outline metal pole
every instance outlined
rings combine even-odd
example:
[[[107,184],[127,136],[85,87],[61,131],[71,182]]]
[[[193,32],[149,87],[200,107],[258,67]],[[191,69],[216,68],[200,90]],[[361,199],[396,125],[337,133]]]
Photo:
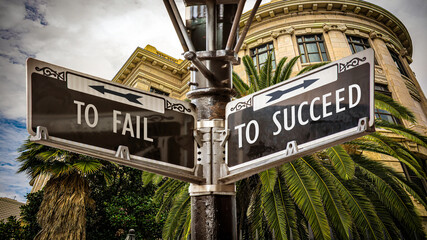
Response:
[[[236,35],[237,29],[240,22],[241,15],[243,11],[243,10],[246,0],[240,0],[238,6],[238,7],[233,23],[232,28],[230,32],[229,38],[228,38],[226,46],[226,50],[231,50],[234,39]]]
[[[225,107],[231,98],[231,62],[218,58],[216,54],[217,42],[216,34],[217,28],[217,6],[215,0],[206,0],[206,50],[205,55],[209,56],[206,60],[206,65],[211,72],[216,75],[217,82],[211,83],[202,83],[203,79],[194,79],[200,83],[199,87],[189,92],[188,96],[196,106],[198,113],[198,125],[197,129],[203,143],[199,146],[200,158],[198,163],[200,172],[206,179],[206,185],[196,185],[192,184],[190,187],[192,220],[191,225],[191,238],[195,240],[237,239],[237,226],[236,209],[235,188],[234,184],[226,185],[217,183],[221,173],[221,168],[225,166],[225,149],[221,142],[225,126]],[[225,86],[220,84],[219,81],[226,81]]]
[[[177,10],[174,0],[163,0],[185,51],[184,58],[191,60],[198,70],[192,68],[191,90],[186,95],[197,108],[197,128],[195,135],[198,145],[198,158],[194,174],[205,179],[204,185],[191,184],[189,190],[191,198],[191,238],[196,240],[237,239],[237,222],[235,188],[235,184],[225,184],[218,181],[227,174],[228,168],[225,162],[225,141],[228,132],[225,128],[225,109],[233,94],[232,87],[232,63],[237,63],[238,59],[235,55],[240,47],[261,1],[257,1],[243,32],[235,48],[235,52],[229,51],[234,40],[245,1],[241,0],[236,10],[236,3],[218,5],[216,0],[205,0],[206,10],[206,49],[195,49],[188,35]],[[218,14],[229,14],[235,11],[237,12],[231,29],[218,27]],[[223,36],[229,35],[226,48],[217,50],[217,47],[223,48],[222,38],[220,43],[216,40],[219,33]],[[184,0],[191,7],[204,1]],[[231,18],[221,15],[223,19],[227,19],[231,22]]]
[[[236,52],[237,54],[241,47],[241,45],[242,45],[250,26],[257,11],[260,5],[261,1],[262,0],[257,0],[257,1],[254,6],[254,7],[251,12],[251,14],[247,21],[245,26],[242,32],[234,49],[235,54]]]

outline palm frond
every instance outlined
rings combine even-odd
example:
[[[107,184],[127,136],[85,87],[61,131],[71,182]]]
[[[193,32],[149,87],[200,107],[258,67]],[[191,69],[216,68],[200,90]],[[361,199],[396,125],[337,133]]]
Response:
[[[400,233],[395,223],[395,218],[391,215],[389,210],[383,204],[378,197],[378,193],[375,190],[375,186],[368,180],[362,176],[361,180],[357,180],[359,186],[363,189],[365,194],[372,203],[374,207],[376,214],[380,220],[379,223],[381,227],[384,231],[385,239],[393,240],[394,239],[400,239]]]
[[[155,193],[153,200],[155,202],[161,203],[158,212],[156,216],[156,221],[159,221],[163,213],[168,211],[175,203],[177,195],[188,190],[188,186],[189,184],[182,181],[177,180],[169,178],[169,179],[158,188]]]
[[[326,169],[325,168],[325,172],[333,182],[346,205],[347,206],[357,228],[367,232],[373,239],[382,239],[382,232],[378,223],[379,219],[375,214],[374,209],[372,205],[363,193],[363,190],[353,185],[349,185],[353,187],[345,186],[330,170]],[[348,180],[347,183],[351,183]]]
[[[248,209],[248,217],[251,224],[250,225],[251,234],[253,239],[257,239],[259,235],[264,237],[264,230],[265,230],[263,222],[264,221],[263,206],[261,198],[261,192],[262,187],[260,182],[255,188],[252,195],[251,194],[250,203]]]
[[[97,160],[95,159],[89,159],[91,160],[83,161],[79,161],[71,165],[79,171],[84,175],[88,174],[92,174],[96,172],[103,167],[103,164]]]
[[[365,176],[368,180],[372,182],[375,187],[375,192],[378,196],[378,198],[387,208],[393,215],[397,219],[413,230],[410,232],[416,232],[422,229],[421,222],[419,218],[415,212],[411,201],[404,191],[402,191],[397,184],[393,182],[393,178],[389,176],[383,167],[373,162],[366,159],[361,156],[353,156],[358,162],[357,167],[361,174]],[[362,164],[368,167],[369,168],[365,168]],[[371,171],[373,169],[375,173]]]
[[[274,168],[272,168],[265,171],[259,173],[259,175],[264,191],[271,192],[274,190],[275,182],[276,184],[277,174],[278,176],[276,169]]]
[[[288,58],[287,57],[283,57],[279,62],[276,68],[276,70],[272,79],[271,80],[270,86],[271,85],[273,85],[278,83],[280,81],[278,81],[283,69],[285,63]]]
[[[402,188],[406,191],[419,202],[421,203],[426,210],[427,212],[427,206],[426,197],[423,191],[418,191],[414,190],[414,187],[416,186],[410,186],[410,183],[409,183],[405,180],[401,178],[401,176],[396,174],[396,175],[393,176],[394,180],[399,183]]]
[[[374,97],[375,99],[375,107],[389,112],[394,116],[398,118],[407,120],[413,123],[417,122],[416,121],[414,114],[405,107],[395,101],[390,97],[380,93],[376,92]]]
[[[280,240],[287,239],[286,228],[287,230],[286,217],[284,207],[276,191],[262,191],[261,193],[263,206],[267,222],[270,229],[274,234],[276,239]]]
[[[341,145],[336,145],[338,146],[331,147],[325,150],[330,159],[332,163],[332,165],[335,169],[338,174],[345,180],[351,179],[354,175],[355,167],[354,163],[351,157]]]
[[[292,71],[293,68],[295,64],[300,56],[295,56],[297,57],[294,57],[285,65],[281,74],[278,80],[278,83],[289,79],[291,75]]]
[[[284,208],[285,218],[287,225],[287,230],[286,228],[287,235],[289,239],[297,240],[301,239],[298,233],[298,230],[296,221],[297,217],[296,212],[296,207],[287,188],[283,178],[280,175],[277,179],[277,190],[275,191],[279,192],[279,194],[280,200]]]
[[[251,85],[252,88],[253,86],[253,91],[259,91],[260,89],[259,85],[258,84],[260,81],[259,75],[255,66],[252,59],[248,56],[244,56],[242,59],[242,61],[245,67],[246,72],[249,77]]]
[[[272,77],[272,53],[268,54],[266,62],[265,62],[263,67],[261,68],[260,75],[260,81],[258,84],[260,88],[260,90],[266,88],[270,86],[270,82]]]
[[[316,187],[320,193],[325,207],[326,213],[329,218],[332,225],[337,232],[340,239],[349,239],[349,229],[351,224],[351,220],[349,215],[345,209],[342,204],[341,199],[332,181],[328,177],[325,171],[324,167],[319,164],[311,157],[307,156],[299,159],[303,162],[305,166],[305,171],[310,171],[307,173],[315,179]]]
[[[387,121],[383,121],[379,120],[376,119],[375,123],[376,127],[377,127],[391,131],[401,136],[418,144],[422,146],[427,148],[427,137],[424,136],[418,133],[399,124],[394,124]]]
[[[425,174],[419,164],[417,160],[410,152],[406,151],[403,147],[392,140],[375,132],[368,135],[361,137],[363,138],[376,143],[389,155],[393,157],[406,164],[416,174],[421,178],[425,178]]]
[[[313,184],[313,179],[308,175],[304,174],[300,166],[300,160],[296,160],[292,162],[282,165],[281,170],[284,178],[291,194],[295,202],[303,212],[309,222],[310,226],[311,226],[316,239],[331,239],[329,226],[326,215],[323,208],[320,195],[316,188]]]
[[[156,173],[152,173],[145,171],[143,171],[142,174],[142,179],[144,186],[146,186],[150,183],[154,183],[152,184],[157,185],[163,180],[164,177],[160,175],[154,174]]]
[[[177,232],[181,230],[178,226],[183,226],[187,219],[188,208],[190,207],[190,197],[187,191],[182,191],[176,198],[172,207],[169,212],[166,220],[164,225],[162,233],[163,239],[174,239],[178,236]]]
[[[250,87],[234,72],[232,73],[233,81],[233,85],[236,90],[236,91],[238,94],[237,98],[238,97],[239,98],[243,96],[245,96],[249,94],[249,91]]]
[[[330,63],[329,61],[325,62],[322,62],[313,64],[309,66],[304,67],[300,72],[298,72],[297,76],[305,73],[320,67]]]

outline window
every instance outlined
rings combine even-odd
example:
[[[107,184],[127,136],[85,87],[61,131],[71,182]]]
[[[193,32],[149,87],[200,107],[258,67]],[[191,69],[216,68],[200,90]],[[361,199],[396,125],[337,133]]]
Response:
[[[375,83],[374,89],[375,91],[380,93],[391,97],[391,92],[389,90],[387,85]]]
[[[255,65],[258,69],[259,70],[264,66],[266,61],[267,61],[268,56],[271,52],[272,56],[272,66],[274,70],[276,66],[275,59],[273,43],[271,41],[270,43],[264,44],[250,50],[250,55]]]
[[[167,96],[169,96],[169,93],[163,91],[152,87],[150,87],[150,92],[151,92],[162,95]]]
[[[370,46],[368,40],[369,39],[359,37],[351,36],[347,36],[347,39],[351,49],[352,53],[354,54],[356,53],[364,50],[370,48]]]
[[[327,56],[322,34],[319,34],[315,35],[309,35],[297,36],[297,41],[302,63],[310,63],[328,61],[328,56]]]
[[[381,120],[391,122],[389,123],[399,124],[401,123],[399,119],[393,116],[390,112],[383,110],[375,108],[375,118]],[[387,86],[387,85],[375,83],[374,90],[377,92],[390,97],[392,96],[392,94],[389,90]]]
[[[427,193],[427,184],[426,180],[420,178],[408,167],[403,163],[401,163],[402,168],[407,179],[409,181],[413,183],[419,187],[422,190]],[[421,166],[425,172],[426,166],[426,162],[425,160],[421,160]]]
[[[392,50],[389,49],[389,51],[394,62],[397,68],[401,74],[409,78],[409,77],[397,53],[396,53]]]

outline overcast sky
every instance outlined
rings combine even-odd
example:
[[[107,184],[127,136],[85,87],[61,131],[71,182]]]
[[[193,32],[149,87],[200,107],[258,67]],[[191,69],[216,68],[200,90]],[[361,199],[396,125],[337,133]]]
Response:
[[[24,202],[25,196],[31,189],[24,174],[15,174],[19,164],[14,160],[18,154],[16,150],[28,136],[25,127],[25,114],[26,104],[25,95],[26,73],[25,62],[28,57],[34,58],[110,80],[118,71],[136,48],[151,44],[161,51],[177,58],[181,58],[182,49],[162,2],[158,0],[109,0],[99,1],[77,0],[0,0],[0,190],[0,197],[9,197]],[[388,10],[401,20],[408,29],[414,44],[413,64],[411,66],[426,93],[427,87],[427,69],[425,65],[427,30],[427,0],[370,0],[374,3]],[[246,9],[252,8],[254,0],[246,2]],[[182,0],[177,3],[183,9]]]

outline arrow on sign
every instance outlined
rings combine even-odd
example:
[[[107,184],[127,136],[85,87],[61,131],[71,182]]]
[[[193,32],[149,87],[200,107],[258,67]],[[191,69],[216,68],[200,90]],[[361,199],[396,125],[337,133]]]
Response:
[[[121,97],[125,98],[129,101],[135,103],[143,105],[142,104],[137,100],[143,96],[140,96],[129,93],[126,94],[122,93],[107,89],[103,86],[102,85],[100,86],[90,86],[90,87],[99,92],[103,94],[107,93]]]
[[[303,83],[300,84],[285,90],[280,90],[267,94],[267,96],[271,97],[267,102],[267,103],[278,99],[282,97],[283,95],[296,90],[300,88],[306,88],[318,80],[320,79],[318,78],[316,79],[312,79],[304,80]]]

